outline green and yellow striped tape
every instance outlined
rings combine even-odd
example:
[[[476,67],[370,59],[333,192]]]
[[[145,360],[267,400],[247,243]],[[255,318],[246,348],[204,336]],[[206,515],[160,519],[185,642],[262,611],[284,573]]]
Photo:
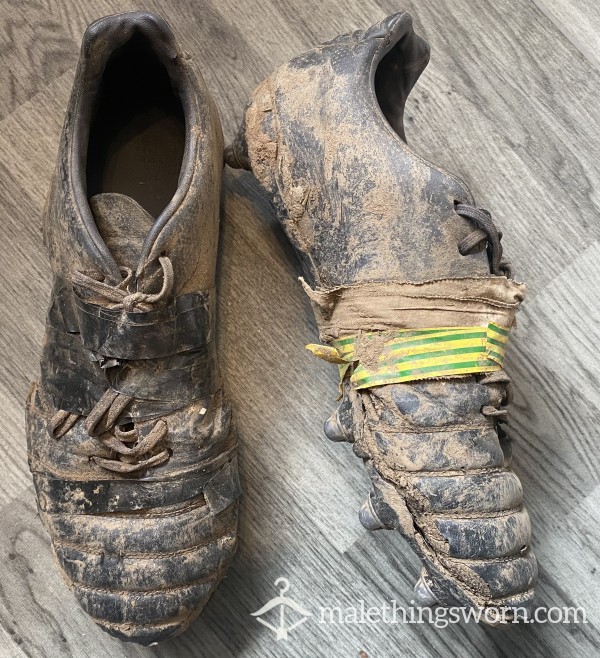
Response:
[[[432,329],[408,329],[391,332],[371,332],[343,337],[332,342],[330,346],[310,344],[306,347],[318,357],[339,365],[342,381],[349,366],[354,363],[351,381],[357,389],[368,388],[388,384],[451,376],[490,372],[501,369],[509,337],[509,329],[490,322],[486,327],[455,327]],[[381,351],[375,368],[367,368],[356,351],[369,351],[369,341],[377,341],[376,351]]]

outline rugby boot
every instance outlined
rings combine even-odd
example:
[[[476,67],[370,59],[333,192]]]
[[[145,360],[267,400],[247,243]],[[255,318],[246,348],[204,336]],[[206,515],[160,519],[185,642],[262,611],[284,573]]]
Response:
[[[38,384],[32,384],[26,410],[28,450],[41,519],[48,531],[59,570],[81,606],[104,630],[121,639],[148,645],[180,633],[198,616],[227,569],[236,549],[239,484],[230,409],[222,390],[215,339],[215,277],[223,155],[222,133],[216,109],[190,57],[181,52],[166,21],[152,13],[136,12],[105,17],[91,24],[85,33],[61,139],[58,161],[43,219],[45,241],[54,277]]]
[[[399,529],[424,563],[414,596],[422,605],[464,606],[482,611],[483,620],[495,625],[513,620],[517,610],[531,605],[537,568],[530,546],[530,522],[523,504],[521,483],[509,468],[509,442],[503,429],[510,397],[509,379],[502,367],[507,341],[526,288],[512,279],[502,256],[501,235],[488,212],[477,206],[465,183],[418,155],[406,142],[403,120],[405,100],[429,60],[429,45],[413,31],[410,15],[400,12],[365,30],[338,37],[289,61],[261,83],[251,96],[239,133],[225,155],[230,166],[251,170],[273,201],[280,220],[304,267],[303,287],[311,300],[323,344],[308,347],[318,356],[340,366],[342,402],[324,427],[328,438],[352,442],[372,480],[373,489],[359,516],[366,529]]]

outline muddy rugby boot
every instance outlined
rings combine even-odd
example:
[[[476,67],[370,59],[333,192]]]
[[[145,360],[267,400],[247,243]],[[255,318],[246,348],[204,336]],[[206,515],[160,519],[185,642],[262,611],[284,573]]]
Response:
[[[44,236],[53,273],[53,285],[41,365],[41,381],[32,386],[27,403],[27,438],[40,515],[48,531],[61,573],[81,606],[104,630],[121,639],[148,644],[180,634],[201,611],[227,569],[236,549],[238,482],[235,435],[231,431],[230,410],[222,392],[215,345],[215,274],[223,155],[222,133],[217,113],[203,81],[188,57],[179,50],[169,27],[159,16],[138,12],[101,18],[87,29],[64,126],[57,167],[44,216]]]
[[[423,159],[406,144],[403,123],[405,99],[429,60],[429,45],[414,33],[410,16],[401,12],[366,30],[339,37],[282,65],[252,93],[239,134],[225,153],[230,166],[250,169],[273,200],[283,226],[300,257],[305,274],[304,288],[312,303],[323,344],[308,346],[316,355],[340,366],[342,402],[324,427],[329,439],[351,441],[371,476],[373,490],[359,514],[367,529],[399,529],[425,564],[414,593],[421,604],[460,605],[484,610],[484,620],[494,624],[512,620],[516,608],[530,606],[537,568],[530,546],[530,524],[518,478],[509,470],[509,445],[502,427],[509,398],[509,379],[502,367],[509,334],[526,288],[512,280],[502,257],[501,236],[487,211],[478,207],[463,182]]]

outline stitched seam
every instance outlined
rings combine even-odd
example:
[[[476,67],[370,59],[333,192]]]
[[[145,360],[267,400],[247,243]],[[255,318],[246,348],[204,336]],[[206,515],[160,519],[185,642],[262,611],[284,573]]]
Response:
[[[435,520],[439,519],[442,520],[448,519],[453,520],[459,520],[464,519],[466,520],[479,519],[500,518],[521,512],[523,511],[523,506],[522,506],[502,510],[483,512],[479,512],[475,511],[471,512],[458,510],[442,511],[427,511],[418,515],[421,517],[431,517]]]
[[[134,520],[137,519],[160,518],[165,516],[172,517],[180,516],[208,506],[203,493],[189,500],[199,499],[187,506],[179,509],[169,510],[168,507],[156,512],[135,512],[120,511],[110,512],[103,512],[87,515],[95,518],[126,518]],[[77,514],[75,513],[69,513],[65,512],[65,514]],[[85,511],[82,515],[86,515]],[[59,512],[55,514],[61,514]]]
[[[523,599],[534,594],[535,592],[534,588],[530,588],[524,591],[514,594],[501,597],[491,598],[490,601],[492,603],[497,602],[501,602],[510,599],[516,598]]]
[[[116,552],[97,549],[83,545],[57,539],[53,540],[54,545],[63,548],[69,548],[84,553],[106,556],[115,556],[121,559],[138,559],[142,560],[149,559],[149,560],[162,559],[190,553],[214,543],[220,539],[233,532],[232,530],[226,530],[222,532],[214,535],[210,538],[206,540],[180,550],[168,552],[158,552],[154,553],[146,552]]]
[[[215,569],[215,573],[203,577],[191,582],[162,589],[144,590],[130,590],[106,588],[96,587],[71,580],[71,584],[77,589],[96,593],[107,594],[142,596],[173,593],[192,588],[198,585],[208,584],[219,577],[219,564]]]
[[[85,517],[97,519],[125,519],[129,520],[164,517],[180,516],[188,512],[193,512],[206,507],[208,512],[208,503],[204,502],[195,504],[182,510],[176,510],[171,512],[167,511],[154,514],[144,513],[130,513],[121,511],[96,513],[57,511],[46,511],[45,513],[50,516],[61,517],[59,516],[81,517]]]
[[[524,559],[526,557],[520,553],[508,556],[489,558],[460,558],[449,556],[444,556],[444,561],[448,561],[460,564],[468,564],[472,563],[475,565],[483,563],[496,563],[498,564],[515,562],[520,559]]]
[[[417,478],[421,476],[429,476],[452,477],[477,474],[486,474],[506,472],[511,472],[507,469],[499,467],[494,467],[467,469],[460,469],[440,471],[426,470],[411,471],[393,466],[384,463],[383,465],[385,466],[395,474],[400,474],[412,478]]]
[[[109,627],[113,629],[123,629],[128,630],[132,627],[139,628],[149,628],[153,629],[165,627],[168,627],[174,624],[178,624],[182,621],[184,621],[188,618],[189,614],[175,616],[169,617],[167,621],[159,621],[155,623],[139,623],[127,621],[128,622],[110,622],[100,617],[93,616],[88,614],[89,617],[102,627]]]
[[[369,421],[368,426],[370,430],[384,431],[397,434],[427,434],[442,433],[458,431],[493,430],[493,424],[491,423],[472,425],[448,425],[437,427],[431,427],[423,426],[422,428],[414,426],[404,426],[396,427]]]

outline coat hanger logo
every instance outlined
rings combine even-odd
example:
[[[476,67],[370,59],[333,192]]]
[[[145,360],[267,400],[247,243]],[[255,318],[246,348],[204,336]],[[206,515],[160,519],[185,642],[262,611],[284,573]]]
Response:
[[[278,641],[288,639],[288,634],[307,620],[313,614],[285,595],[290,588],[289,581],[285,578],[278,578],[273,585],[280,588],[279,595],[269,601],[257,611],[251,614],[259,622],[274,632]],[[279,608],[277,620],[277,626],[262,617],[275,608]],[[290,617],[291,610],[300,615],[300,618],[288,624],[286,616]]]

